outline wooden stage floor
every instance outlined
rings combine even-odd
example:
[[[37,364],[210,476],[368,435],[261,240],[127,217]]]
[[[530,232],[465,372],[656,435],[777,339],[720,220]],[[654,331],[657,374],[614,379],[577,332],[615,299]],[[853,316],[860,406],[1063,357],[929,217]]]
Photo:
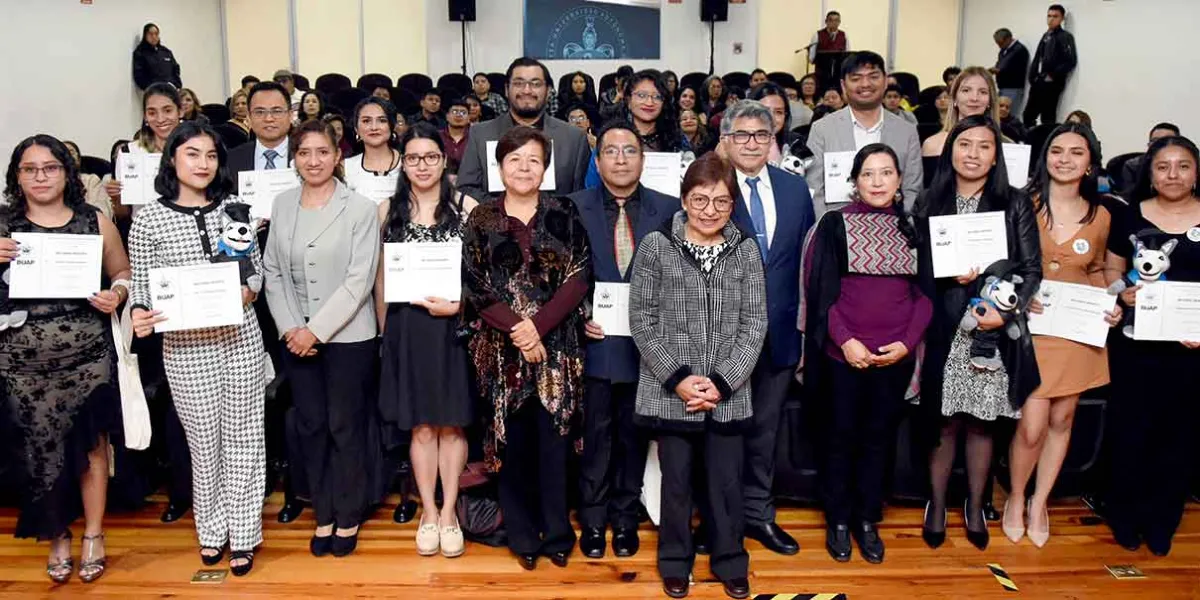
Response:
[[[313,525],[309,509],[297,523],[281,525],[274,519],[280,500],[277,494],[266,510],[266,541],[248,578],[228,578],[220,585],[191,584],[192,573],[203,567],[197,555],[191,516],[167,526],[157,520],[163,504],[154,503],[137,513],[111,516],[107,521],[109,570],[99,582],[87,586],[77,581],[56,587],[43,575],[47,545],[12,538],[16,513],[11,509],[0,510],[0,598],[60,596],[259,598],[556,598],[621,599],[664,598],[655,568],[655,531],[646,525],[641,531],[642,551],[634,558],[586,560],[576,551],[568,568],[560,570],[543,559],[535,572],[524,572],[506,550],[470,545],[464,558],[419,557],[414,551],[415,522],[400,526],[391,522],[391,506],[381,510],[364,526],[357,553],[348,558],[313,558],[306,548]],[[856,554],[848,564],[835,563],[825,551],[822,516],[816,509],[781,508],[778,522],[798,539],[802,549],[796,557],[777,556],[749,540],[753,594],[845,593],[850,600],[917,598],[1200,598],[1200,506],[1191,503],[1170,557],[1156,558],[1145,548],[1133,554],[1114,544],[1104,524],[1088,524],[1090,511],[1077,501],[1054,506],[1051,511],[1053,538],[1041,551],[1026,540],[1015,546],[1004,537],[998,524],[991,524],[992,544],[985,553],[977,550],[964,539],[961,512],[951,512],[948,542],[938,551],[929,550],[920,539],[920,508],[889,508],[882,531],[888,550],[883,565],[869,565]],[[722,589],[708,573],[706,557],[699,557],[691,598],[725,598]],[[1131,564],[1145,572],[1145,580],[1116,580],[1106,570],[1104,565]],[[1005,591],[987,570],[986,563],[1002,564],[1020,589],[1019,593]],[[73,552],[78,559],[78,528]]]

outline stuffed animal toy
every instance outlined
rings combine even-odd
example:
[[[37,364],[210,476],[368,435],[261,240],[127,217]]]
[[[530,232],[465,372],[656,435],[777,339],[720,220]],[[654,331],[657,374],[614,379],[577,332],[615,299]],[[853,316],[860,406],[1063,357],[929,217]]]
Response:
[[[251,254],[257,242],[257,220],[250,217],[250,205],[243,203],[228,203],[224,208],[223,228],[217,242],[216,252],[210,261],[215,263],[228,262],[238,262],[241,282],[253,289],[261,289],[262,276],[255,268],[251,258]]]
[[[1135,250],[1132,262],[1133,268],[1119,280],[1113,282],[1107,289],[1110,294],[1117,295],[1132,287],[1141,284],[1148,284],[1167,280],[1166,273],[1171,264],[1170,255],[1179,243],[1176,239],[1169,239],[1157,248],[1152,236],[1147,236],[1145,241],[1136,234],[1131,234],[1130,240]],[[1122,332],[1132,339],[1134,331],[1134,310],[1124,311]]]
[[[805,174],[804,161],[796,155],[788,155],[783,158],[780,164],[780,168],[790,173],[802,176]]]
[[[971,335],[970,362],[973,367],[981,370],[998,371],[1004,367],[999,352],[1000,330],[985,331],[978,328],[980,318],[986,314],[989,306],[995,309],[1005,321],[1004,331],[1011,340],[1020,339],[1021,329],[1015,318],[1019,312],[1019,298],[1016,287],[1025,281],[1020,275],[1012,274],[1005,279],[991,274],[985,280],[979,296],[970,300],[968,309],[960,323],[960,328]]]

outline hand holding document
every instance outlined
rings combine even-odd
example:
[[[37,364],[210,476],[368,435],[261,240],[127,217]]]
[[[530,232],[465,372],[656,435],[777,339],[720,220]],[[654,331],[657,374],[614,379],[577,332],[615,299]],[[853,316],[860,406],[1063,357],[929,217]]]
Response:
[[[856,152],[852,151],[844,151],[840,152],[826,152],[823,156],[825,193],[825,205],[850,203],[853,185],[850,181],[850,176]]]
[[[999,211],[957,215],[935,216],[929,219],[931,254],[935,278],[955,277],[967,274],[973,268],[983,271],[994,262],[1008,258],[1007,233],[1004,213]]]
[[[1102,288],[1056,281],[1043,280],[1037,296],[1043,308],[1042,314],[1028,313],[1028,322],[1030,333],[1058,337],[1097,347],[1104,347],[1110,328],[1105,316],[1115,310],[1116,298]]]
[[[234,262],[225,262],[181,267],[151,268],[149,274],[149,283],[153,309],[159,311],[165,320],[155,326],[156,333],[226,326],[241,325],[243,318],[242,293],[238,264]]]
[[[281,192],[300,186],[300,181],[295,170],[291,168],[253,171],[243,171],[239,173],[238,191],[239,201],[251,205],[251,216],[255,218],[270,218],[274,200]]]
[[[411,303],[429,297],[436,297],[459,302],[461,295],[462,242],[419,242],[415,243],[384,243],[384,294],[386,303]]]
[[[377,205],[390,198],[395,194],[399,175],[399,171],[397,170],[387,175],[376,175],[371,173],[359,174],[353,177],[348,177],[346,183],[350,189],[374,201]]]
[[[101,290],[102,260],[103,256],[102,235],[57,234],[14,232],[11,238],[19,244],[20,256],[10,262],[10,298],[43,299],[78,299],[87,298]]]
[[[1134,324],[1134,338],[1138,340],[1159,341],[1200,341],[1200,283],[1162,281],[1153,283],[1147,283],[1136,293],[1136,308]]]
[[[631,335],[629,317],[630,284],[622,283],[596,282],[593,300],[593,313],[592,320],[602,327],[605,336],[622,336],[627,337]]]
[[[158,198],[154,183],[161,161],[162,153],[140,154],[125,152],[118,152],[115,168],[116,179],[121,183],[121,204],[128,206],[146,204]]]
[[[653,152],[646,152],[643,156],[643,169],[640,182],[645,187],[673,197],[679,197],[682,179],[682,160],[681,153]]]

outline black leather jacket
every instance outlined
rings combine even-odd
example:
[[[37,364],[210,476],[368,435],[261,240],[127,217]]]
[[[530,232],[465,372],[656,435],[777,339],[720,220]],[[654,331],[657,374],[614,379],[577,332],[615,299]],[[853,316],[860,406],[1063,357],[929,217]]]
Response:
[[[177,89],[182,87],[180,76],[180,68],[171,51],[163,45],[153,46],[142,41],[133,51],[132,62],[134,80],[139,89],[145,89],[155,82],[167,82],[173,84]]]
[[[1064,83],[1067,77],[1075,68],[1077,64],[1077,56],[1074,38],[1072,34],[1059,27],[1044,34],[1038,45],[1030,67],[1029,80],[1031,84],[1044,81],[1046,75],[1050,75],[1056,83]]]

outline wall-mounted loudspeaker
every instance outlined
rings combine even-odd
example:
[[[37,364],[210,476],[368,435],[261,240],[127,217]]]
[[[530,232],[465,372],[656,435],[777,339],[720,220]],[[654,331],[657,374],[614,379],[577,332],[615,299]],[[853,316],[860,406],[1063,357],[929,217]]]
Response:
[[[472,22],[476,21],[476,4],[475,0],[449,0],[448,4],[449,8],[449,20],[456,22],[460,21],[465,22]]]
[[[716,21],[728,21],[728,0],[701,0],[701,20],[705,22]]]

